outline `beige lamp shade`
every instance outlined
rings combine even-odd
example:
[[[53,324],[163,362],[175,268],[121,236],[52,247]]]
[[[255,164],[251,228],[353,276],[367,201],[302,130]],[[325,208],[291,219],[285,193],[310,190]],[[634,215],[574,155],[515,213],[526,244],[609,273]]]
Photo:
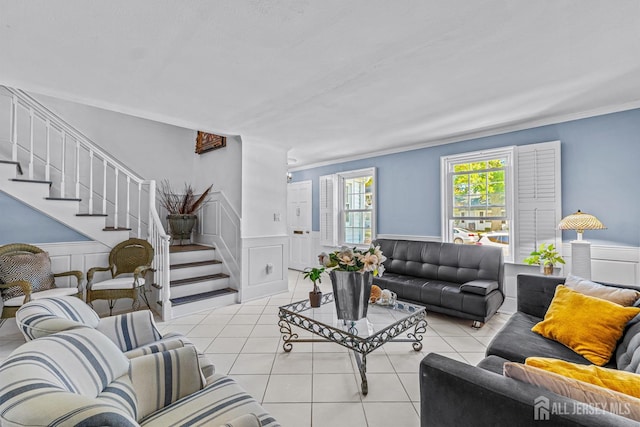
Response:
[[[578,235],[578,240],[582,240],[582,234],[584,230],[607,229],[595,216],[582,212],[579,210],[573,214],[567,216],[561,220],[558,226],[559,230],[576,230]]]

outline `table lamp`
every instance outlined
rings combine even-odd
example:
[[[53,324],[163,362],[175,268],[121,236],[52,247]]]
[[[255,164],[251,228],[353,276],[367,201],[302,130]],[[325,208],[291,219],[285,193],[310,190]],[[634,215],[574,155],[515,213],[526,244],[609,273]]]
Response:
[[[583,240],[583,234],[584,230],[607,229],[595,216],[579,211],[563,218],[557,227],[561,230],[577,230],[577,240],[571,241],[571,274],[587,279],[591,280],[591,265],[590,242]]]

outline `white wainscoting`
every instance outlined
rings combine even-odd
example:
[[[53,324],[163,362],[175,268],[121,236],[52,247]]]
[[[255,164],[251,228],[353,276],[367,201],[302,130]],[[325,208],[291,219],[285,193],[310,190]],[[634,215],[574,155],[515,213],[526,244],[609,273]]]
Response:
[[[273,295],[288,291],[288,276],[287,272],[289,248],[289,235],[273,236],[249,238],[242,239],[243,244],[242,255],[242,285],[240,291],[240,298],[241,302]]]

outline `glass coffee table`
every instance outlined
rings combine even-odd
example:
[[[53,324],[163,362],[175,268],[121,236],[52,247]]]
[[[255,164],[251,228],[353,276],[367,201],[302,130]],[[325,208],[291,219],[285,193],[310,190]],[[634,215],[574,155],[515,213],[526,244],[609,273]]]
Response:
[[[323,295],[320,308],[312,308],[308,299],[296,302],[279,307],[279,326],[284,341],[283,348],[285,352],[290,352],[295,342],[333,342],[343,346],[353,351],[356,359],[361,377],[361,390],[365,396],[368,392],[368,384],[366,374],[366,355],[388,342],[411,342],[414,351],[419,351],[423,348],[422,341],[427,324],[425,307],[409,303],[398,301],[393,305],[385,305],[369,304],[367,317],[358,321],[342,320],[337,319],[336,311],[332,292]],[[296,326],[312,333],[319,338],[301,338],[291,327]]]

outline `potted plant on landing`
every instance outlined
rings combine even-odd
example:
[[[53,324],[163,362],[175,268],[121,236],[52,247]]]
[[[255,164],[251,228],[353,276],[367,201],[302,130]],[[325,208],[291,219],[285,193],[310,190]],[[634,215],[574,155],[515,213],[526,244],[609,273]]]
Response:
[[[181,246],[183,239],[190,239],[192,230],[195,225],[197,218],[196,212],[200,209],[207,200],[213,185],[210,185],[197,199],[191,184],[185,184],[183,192],[179,193],[174,192],[167,180],[163,180],[158,191],[159,202],[168,212],[167,218],[172,239],[172,241],[179,240]]]
[[[317,283],[321,283],[321,275],[324,273],[325,269],[324,267],[319,268],[315,267],[305,269],[304,279],[308,279],[307,278],[311,280],[313,284],[313,290],[309,292],[309,299],[311,307],[320,307],[322,298],[322,293]]]
[[[545,275],[549,275],[553,273],[553,269],[556,263],[565,264],[565,260],[560,255],[553,244],[548,244],[542,243],[539,247],[539,249],[531,252],[529,257],[525,258],[523,261],[530,265],[540,265]]]
[[[386,259],[379,247],[371,245],[368,249],[364,250],[356,248],[343,247],[329,254],[323,253],[319,254],[319,261],[329,272],[332,284],[334,300],[338,319],[347,320],[358,320],[366,316],[373,280],[373,276],[382,276],[384,269],[383,263]]]

